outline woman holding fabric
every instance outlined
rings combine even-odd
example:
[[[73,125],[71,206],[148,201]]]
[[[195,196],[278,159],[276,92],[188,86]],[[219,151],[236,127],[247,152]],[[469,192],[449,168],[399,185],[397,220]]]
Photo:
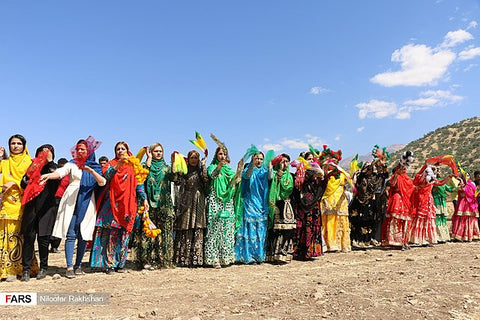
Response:
[[[206,227],[206,199],[205,194],[207,189],[208,177],[206,166],[206,157],[200,160],[200,153],[192,149],[188,154],[187,158],[188,170],[186,174],[177,173],[178,177],[175,182],[179,187],[177,210],[177,217],[174,226],[176,234],[174,242],[174,261],[177,266],[184,266],[188,267],[197,266],[202,266],[204,261],[204,235]]]
[[[107,183],[105,179],[101,174],[101,169],[99,164],[95,162],[95,151],[101,143],[94,140],[93,137],[89,137],[85,140],[79,140],[75,146],[71,151],[73,159],[62,167],[57,169],[55,172],[42,175],[41,179],[41,183],[45,183],[49,180],[60,179],[67,175],[69,176],[69,184],[62,197],[60,202],[52,236],[59,238],[65,239],[65,252],[67,268],[65,277],[70,278],[84,274],[81,268],[81,265],[86,248],[86,241],[92,241],[97,213],[94,190],[99,186],[103,186]],[[73,258],[75,243],[78,238],[75,264],[73,264]]]
[[[115,152],[115,158],[102,167],[103,174],[108,183],[102,194],[102,198],[100,199],[95,231],[94,241],[91,254],[90,267],[102,268],[108,274],[116,271],[122,272],[126,263],[128,252],[128,244],[138,210],[137,199],[148,211],[148,204],[144,190],[143,181],[137,181],[137,177],[141,174],[131,161],[131,155],[128,144],[122,141],[116,143],[114,150]]]
[[[468,173],[464,172],[461,176],[460,188],[458,191],[458,197],[454,213],[452,217],[451,233],[451,237],[453,240],[464,241],[480,240],[480,233],[478,221],[479,214],[477,201],[475,195],[476,187],[473,181],[472,182]]]
[[[146,149],[147,159],[144,165],[149,171],[145,184],[146,194],[148,202],[149,212],[149,216],[151,220],[162,232],[158,237],[152,238],[146,236],[141,229],[136,232],[133,246],[135,249],[137,263],[145,269],[149,270],[153,270],[155,266],[162,268],[173,268],[173,225],[175,217],[171,193],[171,183],[173,179],[172,168],[164,161],[164,151],[163,146],[159,143],[155,143]]]
[[[299,164],[295,176],[295,188],[293,192],[294,206],[296,214],[296,234],[294,244],[294,258],[300,260],[309,260],[314,258],[323,254],[322,243],[322,225],[321,212],[318,203],[324,194],[327,184],[327,177],[323,177],[323,173],[311,170],[307,170]],[[312,162],[314,158],[312,152],[301,153],[302,158],[308,162]]]
[[[208,168],[208,174],[211,180],[210,187],[210,192],[208,197],[207,230],[205,250],[205,264],[210,265],[217,269],[231,264],[235,261],[234,248],[235,216],[233,199],[235,192],[235,187],[239,180],[239,173],[243,166],[243,159],[238,163],[237,174],[229,165],[230,161],[227,148],[223,145],[217,147],[214,158]]]
[[[10,156],[6,158],[5,147],[0,147],[0,164],[1,184],[2,192],[0,216],[0,279],[5,279],[8,281],[13,281],[22,274],[22,249],[23,239],[21,235],[21,222],[23,213],[22,202],[23,189],[20,185],[21,180],[32,162],[26,146],[26,139],[21,135],[17,134],[10,137],[8,141]]]
[[[40,271],[37,276],[37,280],[45,278],[48,265],[48,259],[50,238],[55,221],[57,210],[55,195],[59,184],[59,180],[51,180],[44,184],[40,184],[40,180],[41,174],[53,173],[57,167],[54,161],[54,147],[48,143],[38,148],[32,164],[29,168],[21,181],[21,185],[25,190],[22,201],[24,208],[21,229],[24,239],[22,256],[23,274],[22,281],[28,281],[30,278],[30,272],[34,255],[34,243],[37,236],[39,256],[40,258]]]
[[[276,263],[288,263],[292,260],[294,251],[293,242],[295,235],[296,221],[290,197],[294,187],[292,174],[289,171],[290,156],[284,153],[272,160],[273,169],[272,178],[269,194],[269,230],[267,244],[267,254],[266,261]]]

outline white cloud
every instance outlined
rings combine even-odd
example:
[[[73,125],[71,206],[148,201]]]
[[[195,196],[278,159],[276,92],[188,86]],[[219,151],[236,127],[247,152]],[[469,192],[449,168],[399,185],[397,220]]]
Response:
[[[310,94],[318,95],[319,94],[329,92],[329,90],[325,88],[317,86],[310,88]]]
[[[380,73],[371,78],[370,81],[387,87],[400,86],[413,86],[434,85],[446,72],[451,63],[452,63],[457,55],[449,50],[435,50],[425,45],[416,45],[410,44],[399,49],[395,50],[391,57],[391,61],[401,63],[401,71]]]
[[[339,141],[341,139],[340,135],[337,135],[334,139],[335,141]]]
[[[360,132],[364,131],[365,127],[363,126],[359,127],[355,130],[358,132]]]
[[[398,108],[395,102],[372,100],[370,102],[357,104],[356,107],[360,109],[358,118],[363,119],[367,117],[379,119],[390,116],[394,116],[398,119],[409,119],[413,111],[427,110],[436,107],[441,107],[457,103],[463,100],[464,97],[454,94],[448,90],[428,90],[420,93],[419,98],[404,101],[402,105]],[[364,127],[359,127],[356,132],[364,131]]]
[[[360,103],[355,106],[360,109],[358,115],[360,119],[371,118],[381,119],[394,114],[397,112],[397,108],[396,103],[393,102],[381,101],[373,99],[366,103]]]
[[[423,109],[432,107],[443,106],[456,103],[464,99],[462,96],[454,95],[450,91],[444,90],[429,90],[420,93],[421,98],[414,100],[408,100],[403,103],[404,106],[411,106],[418,107]]]
[[[444,38],[444,42],[439,46],[443,47],[450,48],[455,46],[466,41],[474,39],[473,35],[466,31],[462,29],[460,29],[455,31],[451,31],[446,34]]]
[[[298,139],[288,139],[284,138],[281,142],[281,145],[291,149],[308,149],[308,143],[297,138]]]
[[[411,118],[410,111],[406,110],[408,108],[401,108],[399,112],[396,114],[396,118],[402,120]]]
[[[308,150],[309,144],[317,148],[321,148],[325,142],[320,137],[310,134],[305,134],[304,138],[282,138],[279,142],[275,142],[264,144],[262,147],[263,150],[269,150],[271,149],[277,152],[285,149],[304,150]]]
[[[283,150],[285,148],[280,144],[266,144],[262,146],[263,151],[264,150],[274,150],[276,152]]]
[[[319,147],[321,146],[326,143],[319,137],[315,136],[311,134],[306,134],[307,142],[313,146],[315,147]]]
[[[471,64],[462,70],[465,72],[467,72],[474,68],[478,66],[478,64]]]
[[[469,60],[474,58],[478,56],[480,56],[480,47],[474,47],[461,51],[459,54],[459,60]]]
[[[413,100],[408,100],[404,102],[402,107],[401,107],[396,115],[396,119],[405,119],[410,118],[410,114],[414,111],[427,110],[436,107],[440,107],[456,103],[461,101],[464,97],[456,95],[447,90],[429,90],[420,93],[420,98]]]
[[[477,21],[471,21],[468,26],[467,29],[468,30],[472,28],[477,28],[478,24]]]

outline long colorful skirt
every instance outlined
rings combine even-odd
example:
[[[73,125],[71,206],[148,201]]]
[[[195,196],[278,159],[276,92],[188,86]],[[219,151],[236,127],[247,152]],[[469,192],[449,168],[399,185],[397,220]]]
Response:
[[[235,258],[237,262],[247,263],[260,262],[264,262],[266,255],[266,249],[265,244],[267,229],[267,219],[260,219],[253,221],[248,221],[244,219],[236,235],[236,239],[234,251],[235,251]]]
[[[284,230],[280,229],[274,229],[269,232],[268,236],[267,245],[267,250],[266,261],[274,263],[288,263],[292,260],[294,252],[294,247],[293,242],[295,235],[295,229]]]
[[[310,211],[305,211],[300,208],[297,208],[297,219],[296,234],[294,248],[294,258],[301,260],[306,260],[323,255],[322,242],[322,221],[320,212],[318,208],[315,208]]]
[[[210,197],[207,216],[207,229],[205,251],[205,264],[214,266],[231,264],[235,262],[234,247],[235,237],[234,239],[235,223],[233,201],[228,201],[225,205],[222,201],[215,198],[211,195]]]
[[[435,217],[426,217],[416,216],[412,221],[411,228],[409,234],[409,241],[414,244],[420,245],[435,244],[438,242],[438,237],[436,228]]]
[[[408,244],[408,240],[409,220],[405,220],[396,218],[392,216],[386,217],[382,226],[382,246],[402,246]]]
[[[438,242],[445,242],[450,241],[450,235],[448,226],[447,221],[447,208],[444,206],[436,206],[436,220],[435,218],[436,227],[438,238]]]
[[[459,216],[455,214],[452,217],[452,225],[451,238],[461,241],[471,241],[476,239],[480,239],[480,234],[478,222],[478,218],[475,216]]]
[[[23,238],[20,233],[21,221],[15,220],[0,219],[0,279],[4,279],[13,276],[18,276],[22,275],[22,254]]]
[[[90,266],[96,268],[100,268],[104,269],[109,268],[124,268],[127,260],[128,252],[128,245],[130,237],[130,232],[127,232],[123,227],[119,228],[107,227],[96,227],[94,237],[90,260]]]
[[[327,251],[339,251],[346,252],[351,251],[350,226],[348,216],[344,216],[332,214],[323,214],[322,217],[322,233],[324,238]]]
[[[204,237],[205,229],[201,228],[197,228],[195,229],[181,230],[177,230],[174,241],[174,263],[178,266],[190,267],[195,266],[202,266],[204,262]]]

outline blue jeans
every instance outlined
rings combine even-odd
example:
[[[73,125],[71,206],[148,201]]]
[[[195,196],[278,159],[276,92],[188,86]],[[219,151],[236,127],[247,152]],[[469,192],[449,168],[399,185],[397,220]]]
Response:
[[[76,268],[80,267],[86,250],[86,241],[83,240],[80,230],[80,224],[76,224],[77,216],[73,215],[67,232],[65,244],[65,252],[67,268],[73,268],[73,255],[75,243],[75,240],[78,239],[76,261],[74,267]]]

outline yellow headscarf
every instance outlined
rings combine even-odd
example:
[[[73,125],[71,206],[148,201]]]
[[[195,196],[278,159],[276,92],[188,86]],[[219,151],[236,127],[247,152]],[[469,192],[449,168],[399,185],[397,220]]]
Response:
[[[32,161],[30,155],[26,146],[25,147],[22,153],[15,155],[11,154],[8,158],[0,162],[1,176],[0,185],[2,186],[9,182],[15,182],[16,185],[12,187],[3,195],[2,206],[0,213],[0,219],[18,220],[22,217],[23,210],[21,206],[21,199],[23,192],[20,186],[20,182],[26,172]]]

